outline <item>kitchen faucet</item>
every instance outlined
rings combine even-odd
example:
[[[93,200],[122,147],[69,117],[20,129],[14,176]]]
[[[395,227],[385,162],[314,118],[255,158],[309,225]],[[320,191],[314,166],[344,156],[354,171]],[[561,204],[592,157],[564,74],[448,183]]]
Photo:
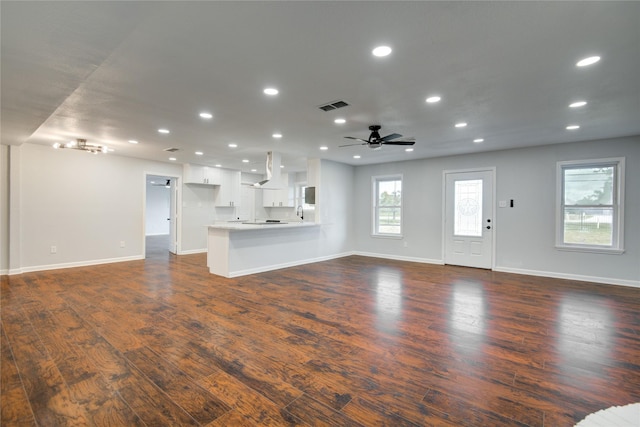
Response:
[[[303,209],[302,205],[298,205],[296,209],[296,216],[300,217],[301,220],[303,220]]]

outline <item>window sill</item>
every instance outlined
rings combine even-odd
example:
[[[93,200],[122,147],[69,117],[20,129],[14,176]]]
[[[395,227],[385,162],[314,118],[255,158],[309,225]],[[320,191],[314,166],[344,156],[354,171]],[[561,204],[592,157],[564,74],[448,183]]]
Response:
[[[587,253],[595,253],[615,255],[619,255],[624,253],[625,251],[624,249],[612,248],[585,247],[573,246],[560,245],[556,245],[555,248],[562,251],[580,252]]]
[[[377,234],[371,234],[371,237],[375,238],[390,239],[395,239],[399,240],[403,239],[403,235],[395,235]]]

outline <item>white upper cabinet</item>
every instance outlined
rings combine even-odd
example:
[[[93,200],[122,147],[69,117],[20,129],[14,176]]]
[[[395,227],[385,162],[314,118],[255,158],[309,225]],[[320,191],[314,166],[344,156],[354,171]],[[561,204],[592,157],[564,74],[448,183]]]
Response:
[[[220,185],[217,189],[217,193],[215,199],[215,205],[218,207],[237,207],[240,205],[241,193],[241,172],[236,170],[222,169],[217,169],[220,173]]]
[[[184,183],[187,184],[220,185],[222,184],[222,173],[220,169],[212,167],[190,164],[185,164],[183,167]]]
[[[278,189],[263,189],[263,207],[294,207],[294,187],[290,180],[289,174],[283,173],[280,177],[280,184]]]

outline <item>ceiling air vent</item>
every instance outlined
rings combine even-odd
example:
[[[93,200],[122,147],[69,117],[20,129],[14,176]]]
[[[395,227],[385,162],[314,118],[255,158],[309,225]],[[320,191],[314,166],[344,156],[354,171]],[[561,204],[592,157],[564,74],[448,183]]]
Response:
[[[330,103],[323,105],[322,104],[319,108],[324,111],[329,111],[344,107],[350,105],[344,101],[338,100],[340,101],[334,101]]]
[[[177,148],[166,148],[168,149],[164,149],[163,151],[169,152],[173,152],[172,153],[180,150]]]

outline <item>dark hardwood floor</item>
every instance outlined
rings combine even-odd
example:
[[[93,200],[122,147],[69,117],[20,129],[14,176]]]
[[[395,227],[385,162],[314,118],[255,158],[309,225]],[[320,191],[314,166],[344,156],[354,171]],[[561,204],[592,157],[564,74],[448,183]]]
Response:
[[[2,277],[1,426],[138,425],[278,426],[283,425],[372,426],[572,426],[588,414],[606,407],[640,401],[640,290],[455,267],[390,261],[356,256],[233,279],[208,274],[205,254],[178,256],[152,251],[147,260]]]

